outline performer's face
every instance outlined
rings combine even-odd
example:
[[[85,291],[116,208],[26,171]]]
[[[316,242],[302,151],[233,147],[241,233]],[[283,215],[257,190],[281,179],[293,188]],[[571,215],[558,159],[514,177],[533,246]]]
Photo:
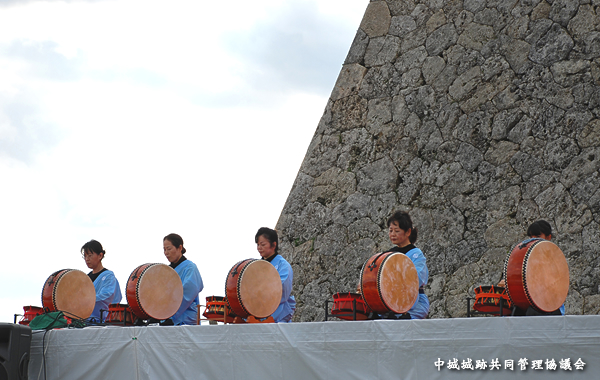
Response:
[[[551,239],[551,235],[547,235],[543,233],[538,234],[540,235],[534,235],[530,237],[533,238],[539,238],[550,241]]]
[[[101,263],[102,254],[98,254],[91,251],[86,251],[84,255],[84,259],[86,263],[87,267],[93,270]]]
[[[176,263],[181,258],[182,254],[182,250],[183,246],[181,246],[177,248],[167,239],[163,240],[163,245],[164,253],[166,257],[170,263]]]
[[[401,229],[396,221],[393,221],[390,225],[388,233],[389,233],[389,237],[391,242],[399,247],[403,247],[411,243],[409,239],[411,233],[411,229],[405,230]]]
[[[269,258],[271,256],[275,253],[276,243],[270,243],[268,239],[263,236],[258,237],[257,245],[257,249],[261,257],[265,258]]]

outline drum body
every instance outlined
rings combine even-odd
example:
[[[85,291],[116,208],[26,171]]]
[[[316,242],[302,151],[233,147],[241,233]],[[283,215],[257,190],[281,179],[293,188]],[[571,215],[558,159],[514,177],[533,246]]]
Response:
[[[502,315],[510,315],[512,304],[504,287],[496,286],[490,285],[492,286],[480,286],[474,289],[475,295],[475,301],[473,308],[478,311],[486,313],[490,313],[496,315],[500,315],[500,300],[503,299],[503,306]]]
[[[367,306],[375,312],[382,313],[393,312],[399,314],[407,312],[414,305],[417,300],[419,292],[419,283],[418,274],[412,261],[406,255],[396,252],[387,252],[377,254],[368,259],[363,266],[360,280],[362,292],[362,296]]]
[[[258,318],[264,318],[270,316],[277,308],[281,300],[282,294],[282,283],[278,272],[272,264],[265,260],[247,259],[238,263],[231,268],[226,279],[225,289],[227,302],[235,314],[243,318],[251,316]]]
[[[135,318],[132,309],[126,304],[110,304],[108,309],[108,314],[105,320],[106,324],[118,325],[127,326],[133,326]]]
[[[210,320],[216,320],[221,321],[225,323],[231,323],[236,316],[229,306],[225,297],[217,296],[210,296],[206,298],[206,308],[203,314],[204,317]],[[227,318],[225,318],[224,312],[227,307]]]
[[[42,305],[50,311],[63,311],[67,317],[84,319],[89,318],[95,308],[96,296],[95,289],[93,283],[89,277],[81,271],[72,269],[65,269],[52,273],[45,282],[42,292]]]
[[[334,303],[331,312],[331,314],[341,319],[350,320],[354,320],[352,313],[356,310],[356,320],[366,320],[371,312],[369,307],[365,303],[361,294],[355,293],[337,293],[333,295]]]
[[[525,310],[530,306],[541,312],[554,312],[565,302],[568,293],[569,283],[569,269],[565,256],[558,246],[551,242],[543,239],[534,239],[517,244],[508,255],[505,261],[504,276],[509,297],[512,303],[518,307]]]
[[[158,263],[150,263],[141,265],[132,272],[128,279],[126,289],[126,296],[129,306],[136,316],[142,319],[146,319],[153,318],[159,320],[164,320],[173,316],[177,311],[181,305],[183,298],[183,288],[181,280],[177,272],[167,265]]]
[[[34,306],[25,306],[23,307],[24,311],[24,315],[18,323],[22,325],[29,325],[29,324],[35,317],[44,313],[43,308]]]

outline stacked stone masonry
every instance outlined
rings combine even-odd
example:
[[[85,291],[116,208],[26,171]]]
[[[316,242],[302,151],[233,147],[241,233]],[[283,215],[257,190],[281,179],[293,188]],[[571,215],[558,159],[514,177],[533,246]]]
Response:
[[[295,273],[293,293],[299,302],[294,321],[318,321],[324,318],[323,302],[336,292],[355,291],[363,262],[372,255],[390,247],[385,220],[395,210],[409,211],[420,234],[417,243],[427,258],[431,278],[425,290],[431,301],[430,318],[465,317],[466,300],[475,286],[496,284],[501,276],[503,262],[510,247],[524,238],[528,224],[539,219],[549,220],[553,228],[555,242],[565,253],[570,269],[570,289],[566,304],[566,314],[599,314],[600,305],[600,0],[390,0],[370,2],[279,220],[282,252],[292,265]]]

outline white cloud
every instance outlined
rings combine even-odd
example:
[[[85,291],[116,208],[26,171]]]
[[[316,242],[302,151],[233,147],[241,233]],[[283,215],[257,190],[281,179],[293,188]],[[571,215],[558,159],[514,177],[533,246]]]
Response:
[[[45,119],[40,113],[38,102],[34,93],[26,90],[12,94],[0,90],[0,159],[15,159],[29,164],[39,152],[49,149],[57,143],[61,136],[62,132],[56,125]]]
[[[70,81],[78,79],[80,75],[78,71],[82,63],[80,55],[69,58],[59,52],[57,43],[52,41],[40,41],[14,40],[8,46],[0,47],[0,51],[7,60],[15,60],[23,63],[22,68],[21,76],[34,77],[38,77],[53,80],[65,81]]]
[[[120,0],[96,2],[30,2],[5,8],[0,13],[0,132],[0,229],[4,235],[0,276],[1,321],[11,321],[17,305],[39,305],[43,281],[55,270],[66,268],[87,270],[78,252],[89,239],[99,239],[107,251],[105,266],[115,271],[124,291],[127,277],[136,266],[149,262],[166,262],[162,252],[162,238],[173,231],[183,236],[189,257],[198,265],[206,286],[200,297],[223,294],[225,274],[239,260],[257,256],[253,239],[258,227],[275,225],[324,108],[330,91],[368,0],[326,0],[285,3],[271,1],[215,3],[180,1],[165,3]],[[223,40],[237,34],[261,40],[264,51],[237,51]],[[286,44],[289,54],[268,55],[268,49]],[[285,24],[290,25],[290,34],[282,33]]]

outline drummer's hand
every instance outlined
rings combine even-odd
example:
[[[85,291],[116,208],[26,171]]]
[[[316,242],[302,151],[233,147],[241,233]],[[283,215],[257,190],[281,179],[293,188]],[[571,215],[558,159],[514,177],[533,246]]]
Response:
[[[503,278],[498,284],[497,286],[504,287],[505,287],[505,281]]]
[[[361,294],[361,285],[359,285],[361,284],[357,285],[357,293],[360,294]]]

